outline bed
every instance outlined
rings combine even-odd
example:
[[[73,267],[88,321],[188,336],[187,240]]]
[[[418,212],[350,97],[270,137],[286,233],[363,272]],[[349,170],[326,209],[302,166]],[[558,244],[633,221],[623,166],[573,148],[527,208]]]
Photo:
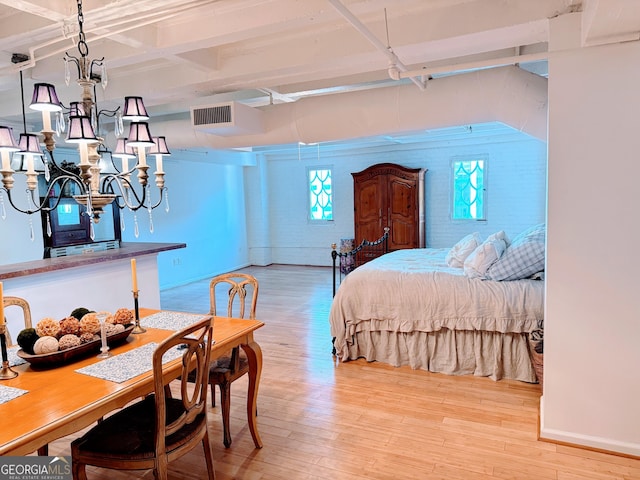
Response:
[[[412,368],[447,374],[486,376],[496,380],[507,378],[530,382],[537,381],[530,355],[528,337],[542,323],[544,307],[544,282],[539,273],[530,278],[511,280],[493,280],[490,273],[497,260],[487,261],[482,275],[473,274],[466,267],[451,267],[452,249],[421,248],[390,252],[360,266],[345,276],[335,294],[329,317],[335,353],[342,361],[364,358],[368,361],[378,361],[397,366],[408,365]],[[522,243],[519,235],[512,244],[505,237],[503,249],[493,254],[511,260]],[[476,251],[487,244],[476,238]],[[543,269],[544,257],[542,263],[528,269]]]

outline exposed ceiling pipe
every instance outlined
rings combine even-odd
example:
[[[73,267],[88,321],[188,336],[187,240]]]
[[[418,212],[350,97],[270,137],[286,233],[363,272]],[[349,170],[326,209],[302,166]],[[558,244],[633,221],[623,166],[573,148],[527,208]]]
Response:
[[[437,67],[424,68],[419,70],[399,72],[396,79],[407,78],[413,77],[417,75],[426,75],[430,76],[438,74],[451,73],[488,68],[494,68],[537,61],[548,60],[549,56],[549,52],[540,52],[531,54],[519,55],[490,59],[476,61]]]
[[[328,0],[331,5],[357,30],[366,38],[381,52],[389,59],[389,74],[391,78],[395,79],[396,72],[407,72],[409,68],[404,65],[390,47],[385,46],[369,29],[338,0]],[[406,76],[403,78],[408,78],[422,90],[424,90],[426,85],[426,81],[416,77],[422,77],[422,74],[416,74],[418,75]]]
[[[186,10],[190,10],[210,3],[210,0],[197,0],[189,5],[178,8],[172,8],[154,12],[138,16],[133,24],[131,20],[120,20],[109,24],[96,27],[87,30],[87,32],[100,31],[107,30],[107,32],[92,37],[88,40],[92,42],[103,38],[107,38],[136,29],[170,19]],[[35,51],[56,44],[71,38],[65,35],[65,36],[52,39],[29,48],[28,61],[17,64],[10,68],[17,70],[24,70],[35,67],[37,62],[69,50],[69,46],[62,47],[38,56]],[[113,32],[111,29],[123,24],[130,24]],[[142,19],[150,19],[143,22]]]

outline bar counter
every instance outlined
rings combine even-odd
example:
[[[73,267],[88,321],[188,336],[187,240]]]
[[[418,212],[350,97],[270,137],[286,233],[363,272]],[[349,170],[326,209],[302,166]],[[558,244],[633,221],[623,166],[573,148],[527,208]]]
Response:
[[[0,265],[0,279],[4,287],[4,295],[24,298],[29,303],[34,326],[44,316],[59,319],[66,318],[75,307],[84,307],[91,310],[112,312],[121,307],[133,308],[131,258],[136,258],[140,302],[149,308],[160,309],[159,272],[157,258],[160,253],[187,247],[182,243],[149,243],[123,242],[121,248],[5,265]],[[23,326],[21,309],[9,308],[5,310],[8,325],[12,338],[16,338]]]
[[[117,260],[132,258],[144,255],[155,254],[165,251],[176,249],[185,248],[187,244],[181,243],[138,243],[122,242],[120,248],[110,250],[73,255],[64,257],[51,258],[26,262],[4,265],[0,265],[0,281],[8,279],[62,270],[71,268],[80,267]]]

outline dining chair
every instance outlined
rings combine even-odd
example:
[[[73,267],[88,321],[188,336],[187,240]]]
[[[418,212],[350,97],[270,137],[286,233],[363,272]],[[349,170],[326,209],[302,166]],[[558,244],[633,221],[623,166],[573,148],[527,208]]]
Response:
[[[22,310],[24,324],[24,328],[31,328],[32,326],[31,311],[28,302],[22,298],[13,296],[3,296],[3,305],[5,308],[11,306],[19,306]],[[6,329],[5,336],[8,345],[13,345],[9,329]]]
[[[230,392],[231,384],[249,371],[248,359],[240,347],[235,347],[230,352],[212,361],[209,373],[209,383],[211,387],[212,406],[215,406],[215,386],[219,386],[223,425],[224,444],[228,449],[232,442],[229,428],[230,406]],[[258,281],[255,277],[249,274],[235,272],[218,275],[210,281],[210,315],[217,316],[217,310],[216,286],[227,288],[227,310],[226,315],[229,317],[244,318],[247,310],[247,295],[251,299],[248,308],[248,315],[249,319],[255,319],[259,286]]]
[[[85,466],[89,465],[118,470],[136,470],[153,469],[154,479],[166,480],[168,476],[168,463],[182,456],[202,442],[209,480],[215,480],[215,475],[207,425],[207,410],[206,399],[212,337],[212,322],[209,318],[177,332],[157,346],[153,354],[154,393],[120,410],[108,417],[71,443],[72,473],[74,480],[87,480]],[[165,386],[169,381],[164,375],[162,360],[163,354],[174,347],[183,349],[182,357],[179,395],[165,396]],[[188,388],[188,373],[192,372],[193,388]]]
[[[3,306],[5,307],[16,306],[21,308],[25,330],[32,327],[32,321],[29,303],[23,298],[12,296],[3,296]],[[6,344],[9,346],[14,345],[9,329],[7,327],[5,334]],[[43,456],[48,456],[48,444],[41,447],[37,450],[38,455]]]

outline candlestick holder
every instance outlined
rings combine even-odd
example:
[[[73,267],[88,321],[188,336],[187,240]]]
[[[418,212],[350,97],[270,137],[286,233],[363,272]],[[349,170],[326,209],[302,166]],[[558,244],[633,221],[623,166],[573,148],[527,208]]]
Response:
[[[0,327],[0,338],[2,361],[2,366],[0,369],[0,380],[13,379],[19,374],[10,368],[9,364],[7,351],[6,330],[6,324],[2,324]]]
[[[97,358],[105,359],[113,355],[109,351],[109,347],[107,341],[106,327],[106,323],[107,314],[98,314],[98,319],[100,320],[101,330],[100,328],[101,343],[100,354],[97,355]]]
[[[140,326],[139,308],[138,297],[139,291],[134,289],[133,294],[134,302],[135,322],[135,326],[131,333],[136,334],[140,334],[146,332],[146,329]]]

